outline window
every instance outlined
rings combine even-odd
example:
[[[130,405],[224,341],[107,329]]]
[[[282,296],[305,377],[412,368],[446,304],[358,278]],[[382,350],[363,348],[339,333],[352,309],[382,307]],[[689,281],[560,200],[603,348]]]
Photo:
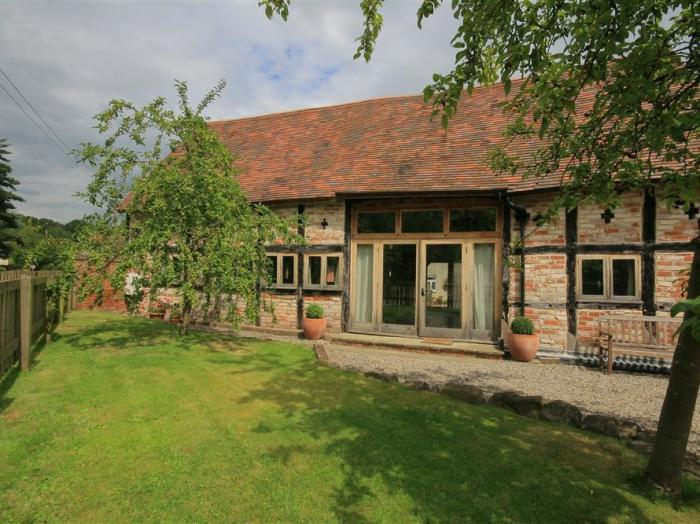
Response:
[[[472,209],[451,209],[449,217],[449,228],[450,232],[484,232],[496,230],[497,212],[496,208],[474,208]]]
[[[279,254],[268,254],[268,276],[265,282],[265,286],[273,288],[295,288],[297,285],[297,258],[295,254],[287,254],[281,253]]]
[[[331,253],[333,254],[308,254],[305,258],[305,264],[304,287],[310,289],[341,289],[342,258],[341,254]]]
[[[578,285],[577,292],[579,298],[605,300],[634,300],[640,298],[640,259],[638,255],[584,255],[578,257],[577,270]]]
[[[419,211],[401,211],[401,233],[439,233],[443,231],[443,220],[444,214],[443,210],[423,210]]]
[[[360,212],[357,216],[357,229],[358,233],[394,233],[396,226],[396,213],[393,211],[389,212]]]

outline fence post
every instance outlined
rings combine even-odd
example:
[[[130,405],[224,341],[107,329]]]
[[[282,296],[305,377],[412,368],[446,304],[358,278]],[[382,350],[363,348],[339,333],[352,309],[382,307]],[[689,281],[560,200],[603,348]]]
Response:
[[[23,272],[20,278],[20,370],[25,371],[30,369],[31,354],[32,312],[33,279],[31,273]]]

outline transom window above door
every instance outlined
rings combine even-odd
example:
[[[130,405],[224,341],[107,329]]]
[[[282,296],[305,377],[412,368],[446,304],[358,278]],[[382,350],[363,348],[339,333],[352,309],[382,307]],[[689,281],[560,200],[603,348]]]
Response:
[[[353,215],[353,235],[379,238],[391,237],[428,238],[431,234],[434,238],[471,236],[484,237],[493,237],[500,236],[500,214],[496,205],[487,203],[487,199],[477,199],[472,203],[454,199],[446,202],[438,202],[433,206],[426,204],[413,206],[409,204],[392,209],[388,204],[382,208],[379,204],[367,209],[357,209]]]

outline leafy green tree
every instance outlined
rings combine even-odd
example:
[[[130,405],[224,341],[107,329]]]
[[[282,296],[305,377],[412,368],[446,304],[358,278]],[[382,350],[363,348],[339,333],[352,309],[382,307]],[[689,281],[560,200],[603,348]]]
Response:
[[[18,227],[17,216],[14,212],[15,206],[13,202],[24,201],[21,197],[17,195],[16,189],[19,182],[14,178],[9,175],[12,171],[8,156],[10,154],[8,141],[0,138],[0,258],[8,258],[11,252],[13,243],[16,239],[16,230]]]
[[[222,81],[194,107],[189,104],[187,83],[175,81],[178,101],[176,110],[168,108],[165,98],[158,98],[141,108],[122,100],[112,100],[106,110],[96,115],[97,129],[107,136],[103,144],[84,143],[77,155],[96,171],[84,195],[87,201],[106,212],[88,218],[79,241],[80,250],[87,259],[86,268],[79,277],[83,293],[96,293],[99,301],[106,280],[115,289],[122,290],[133,308],[147,292],[155,297],[161,289],[172,288],[176,290],[183,313],[182,333],[186,333],[193,311],[224,307],[230,320],[236,322],[244,315],[251,319],[259,312],[256,287],[266,270],[265,243],[282,237],[291,243],[290,225],[263,206],[251,205],[239,185],[232,154],[209,127],[202,113],[220,94],[226,83]],[[130,223],[122,219],[122,211],[130,218]]]
[[[11,266],[24,269],[49,270],[59,269],[60,263],[60,253],[57,249],[63,242],[73,238],[75,230],[54,220],[46,218],[37,218],[29,216],[17,215],[19,227],[16,232],[10,259]]]
[[[543,220],[553,217],[561,208],[571,209],[585,202],[596,202],[614,210],[624,190],[650,188],[670,204],[679,201],[687,210],[700,196],[700,146],[697,135],[700,124],[700,9],[694,0],[582,0],[568,3],[559,0],[453,0],[448,3],[459,25],[450,43],[456,51],[453,70],[435,76],[423,92],[446,127],[457,110],[465,89],[469,95],[475,86],[501,81],[508,99],[503,108],[511,118],[506,131],[507,145],[491,152],[492,169],[532,178],[559,177],[560,195]],[[666,489],[679,490],[684,456],[700,382],[700,242],[696,238],[694,259],[688,287],[688,299],[675,309],[685,313],[653,452],[646,474]],[[383,0],[361,0],[360,5],[365,20],[356,55],[369,61],[381,29]],[[260,0],[268,17],[288,17],[291,0]],[[527,157],[514,156],[508,144],[541,138],[537,152]],[[417,12],[418,26],[446,3],[441,0],[422,0]]]

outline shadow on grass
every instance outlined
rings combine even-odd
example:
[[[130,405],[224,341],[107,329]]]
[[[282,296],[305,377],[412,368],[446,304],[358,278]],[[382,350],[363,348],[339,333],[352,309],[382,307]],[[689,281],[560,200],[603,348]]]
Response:
[[[55,341],[79,351],[163,346],[190,351],[194,346],[219,353],[229,350],[231,355],[207,356],[206,361],[231,367],[222,371],[234,376],[253,373],[261,377],[257,386],[236,402],[243,404],[265,401],[274,404],[284,417],[284,428],[272,420],[260,421],[254,431],[273,435],[279,431],[279,445],[267,450],[268,458],[291,468],[296,457],[323,455],[341,461],[341,479],[330,487],[331,509],[341,521],[394,520],[386,493],[409,500],[416,520],[435,522],[494,521],[535,522],[602,522],[618,518],[634,522],[654,521],[631,493],[639,467],[634,455],[609,439],[593,437],[562,427],[520,417],[494,407],[465,405],[429,392],[420,392],[319,365],[307,351],[286,351],[274,343],[255,346],[242,357],[235,350],[249,346],[247,341],[216,333],[196,332],[179,338],[176,326],[141,318],[105,317],[76,319],[56,334]],[[0,385],[0,403],[4,400],[16,377],[8,375]],[[305,438],[290,442],[289,430],[302,433]]]
[[[181,350],[189,350],[196,346],[202,347],[215,352],[220,352],[224,346],[229,351],[242,347],[242,340],[232,335],[202,331],[192,329],[187,335],[181,336],[178,332],[178,326],[161,321],[148,319],[136,316],[115,316],[92,319],[84,324],[75,322],[69,327],[55,333],[53,339],[80,351],[88,351],[100,347],[108,347],[118,349],[166,345],[170,348]]]
[[[409,498],[416,518],[422,521],[513,521],[518,522],[569,521],[601,522],[618,517],[635,522],[653,522],[630,494],[630,483],[635,483],[639,470],[625,471],[634,461],[634,454],[621,450],[619,444],[554,425],[523,418],[491,406],[470,406],[449,400],[435,393],[412,391],[398,384],[391,384],[318,365],[315,361],[306,360],[288,368],[283,378],[278,375],[239,401],[245,403],[263,400],[274,403],[285,413],[290,427],[307,435],[312,442],[323,442],[323,453],[342,460],[343,482],[333,492],[335,516],[342,521],[362,522],[367,520],[365,510],[369,507],[382,507],[381,495],[376,492],[377,479],[390,493]],[[268,454],[274,460],[287,465],[294,456],[319,451],[296,443],[275,448]],[[271,434],[277,429],[261,422],[255,431]],[[264,371],[275,363],[267,354],[259,363]],[[261,355],[251,357],[256,362]]]
[[[21,374],[20,364],[18,361],[11,369],[6,372],[4,376],[0,377],[0,416],[12,403],[14,399],[8,396],[8,395],[13,385]],[[46,340],[42,338],[33,345],[30,354],[30,369],[32,369],[38,365],[40,361],[39,356],[47,344]]]

